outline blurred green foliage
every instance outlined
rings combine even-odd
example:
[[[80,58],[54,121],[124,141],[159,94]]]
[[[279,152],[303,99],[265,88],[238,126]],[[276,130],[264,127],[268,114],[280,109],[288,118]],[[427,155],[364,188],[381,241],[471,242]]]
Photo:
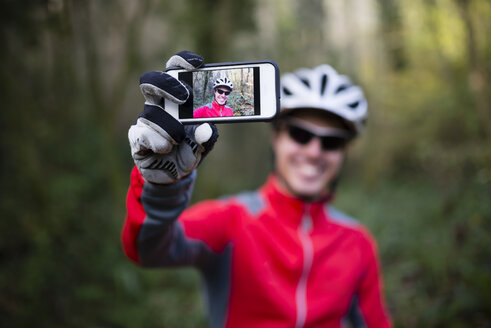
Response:
[[[125,214],[125,195],[132,165],[125,133],[141,110],[143,101],[137,86],[140,73],[161,68],[170,55],[185,48],[203,55],[208,62],[274,59],[283,72],[328,62],[363,86],[370,103],[370,121],[365,135],[352,146],[335,205],[358,218],[369,227],[379,242],[387,299],[397,327],[491,327],[491,126],[490,122],[491,4],[486,0],[390,1],[381,0],[323,1],[232,1],[218,0],[146,1],[7,0],[0,2],[0,60],[0,134],[1,167],[0,228],[0,316],[3,327],[206,327],[205,310],[199,295],[199,275],[191,269],[142,270],[123,257],[118,237]],[[270,133],[268,123],[242,124],[220,125],[220,141],[200,169],[193,201],[259,187],[271,170]]]

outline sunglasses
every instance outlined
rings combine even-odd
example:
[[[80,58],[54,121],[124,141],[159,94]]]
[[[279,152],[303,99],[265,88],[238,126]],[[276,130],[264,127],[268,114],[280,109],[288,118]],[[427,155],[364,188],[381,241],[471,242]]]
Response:
[[[321,148],[325,151],[329,151],[338,150],[344,148],[350,139],[344,136],[329,134],[325,134],[323,135],[315,133],[297,125],[289,123],[287,126],[287,130],[289,135],[291,139],[302,145],[308,144],[314,137],[318,137],[321,142]]]
[[[225,94],[227,97],[231,92],[232,91],[227,91],[220,89],[216,89],[216,91],[220,94]]]

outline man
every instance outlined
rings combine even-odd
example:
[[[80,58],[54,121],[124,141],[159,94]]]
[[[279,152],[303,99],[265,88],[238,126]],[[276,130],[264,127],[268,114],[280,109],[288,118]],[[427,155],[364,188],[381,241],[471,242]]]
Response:
[[[153,111],[165,112],[150,103],[159,103],[157,95],[185,102],[188,94],[185,87],[177,88],[180,82],[160,73],[142,76],[141,87],[147,101],[144,112],[129,132],[130,143],[136,166],[133,170],[127,200],[128,211],[122,235],[123,245],[127,256],[140,265],[150,267],[194,266],[202,273],[211,327],[340,327],[349,317],[352,326],[390,327],[391,323],[384,306],[378,258],[375,241],[365,228],[329,205],[344,157],[346,146],[362,129],[367,107],[362,91],[326,64],[311,70],[302,70],[282,77],[282,114],[275,120],[272,140],[275,170],[259,190],[219,200],[206,201],[187,208],[198,164],[212,147],[217,135],[214,127],[208,123],[183,129],[166,115],[152,115]],[[168,60],[168,65],[179,65],[190,69],[202,65],[202,59],[193,53],[182,52]],[[159,88],[144,87],[158,75],[161,82]],[[163,116],[159,121],[149,119]]]
[[[225,77],[226,78],[218,78],[215,82],[213,87],[214,91],[214,99],[212,103],[201,107],[194,110],[193,117],[197,118],[210,117],[220,117],[233,116],[233,112],[231,108],[227,107],[226,106],[229,94],[233,91],[233,84],[229,79]]]

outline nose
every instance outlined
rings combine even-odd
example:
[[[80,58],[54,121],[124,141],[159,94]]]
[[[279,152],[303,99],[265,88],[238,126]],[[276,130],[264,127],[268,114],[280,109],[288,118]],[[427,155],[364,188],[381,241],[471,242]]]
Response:
[[[320,138],[318,137],[314,137],[306,144],[305,144],[303,148],[305,153],[311,157],[316,157],[321,156],[323,152]]]

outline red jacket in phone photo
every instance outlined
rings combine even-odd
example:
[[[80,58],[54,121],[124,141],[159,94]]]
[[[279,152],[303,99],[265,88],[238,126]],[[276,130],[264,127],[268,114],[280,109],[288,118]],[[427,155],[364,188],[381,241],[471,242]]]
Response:
[[[227,107],[224,105],[219,105],[214,99],[213,102],[204,106],[198,108],[193,111],[193,117],[195,118],[218,117],[226,117],[233,116],[233,112],[231,108]]]

